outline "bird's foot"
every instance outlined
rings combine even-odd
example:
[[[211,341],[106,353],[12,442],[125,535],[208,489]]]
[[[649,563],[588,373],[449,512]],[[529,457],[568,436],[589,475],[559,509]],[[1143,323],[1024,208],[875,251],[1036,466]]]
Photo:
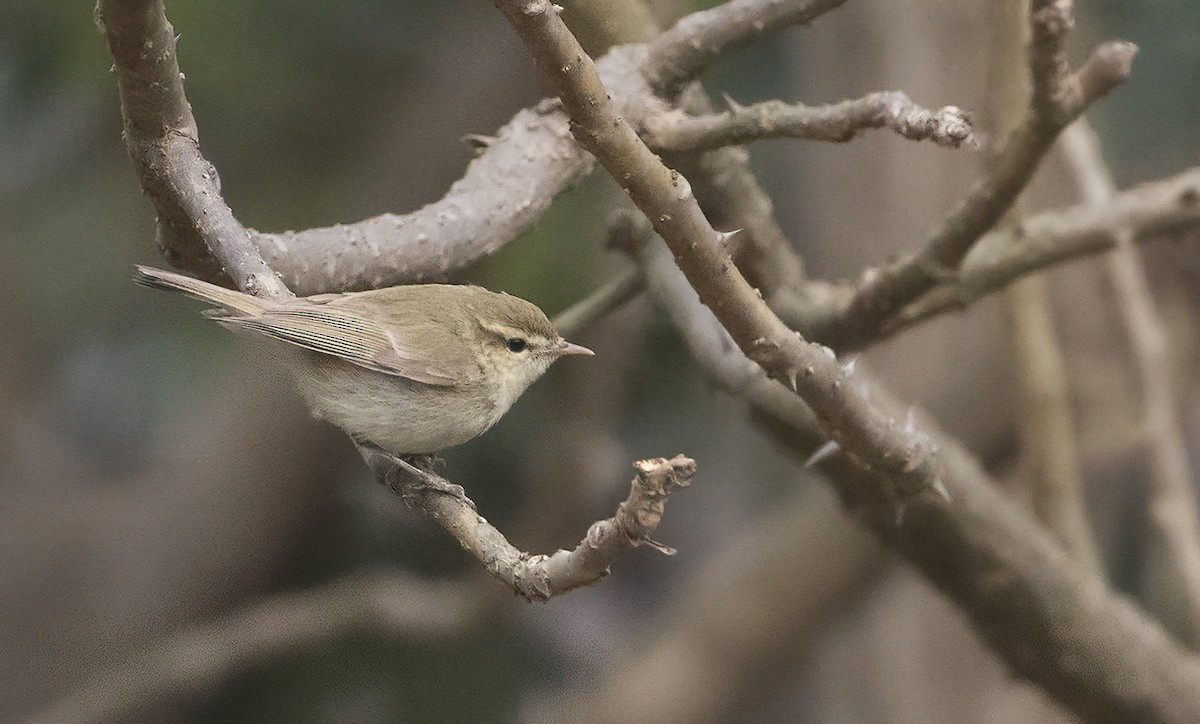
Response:
[[[393,492],[405,499],[424,492],[436,492],[456,498],[475,511],[477,507],[466,495],[462,486],[449,482],[432,471],[435,466],[443,463],[442,459],[432,455],[412,455],[402,456],[391,453],[367,441],[355,441],[360,453],[379,481],[387,486]]]
[[[399,490],[389,482],[389,487],[406,497],[415,493],[426,492],[440,493],[458,499],[473,510],[477,510],[475,504],[466,495],[463,487],[448,481],[427,469],[440,459],[430,456],[415,456],[409,459],[397,456],[393,459],[396,464],[394,472],[403,470],[409,479],[399,485]]]

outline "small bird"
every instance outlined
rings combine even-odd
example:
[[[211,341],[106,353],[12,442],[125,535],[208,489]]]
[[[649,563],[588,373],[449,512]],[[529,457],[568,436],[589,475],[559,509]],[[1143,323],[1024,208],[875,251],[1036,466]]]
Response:
[[[397,456],[431,454],[475,438],[493,426],[531,383],[538,379],[558,357],[593,354],[592,350],[564,341],[538,306],[519,298],[473,286],[435,284],[400,286],[353,293],[326,294],[282,300],[259,298],[176,273],[138,265],[134,281],[144,286],[181,292],[218,305],[204,314],[226,327],[251,330],[286,343],[284,359],[314,414],[335,424],[360,443],[369,443]]]

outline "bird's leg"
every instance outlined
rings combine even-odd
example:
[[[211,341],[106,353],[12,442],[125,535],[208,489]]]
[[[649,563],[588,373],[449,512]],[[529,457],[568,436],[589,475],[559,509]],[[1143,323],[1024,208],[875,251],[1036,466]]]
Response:
[[[401,456],[390,453],[368,441],[356,440],[356,445],[364,460],[374,473],[378,481],[384,484],[395,493],[405,498],[422,491],[438,492],[461,500],[475,510],[476,506],[466,495],[462,486],[449,482],[432,471],[433,466],[442,461],[434,455],[413,455]]]
[[[458,498],[474,509],[476,505],[465,495],[465,491],[462,486],[450,482],[432,471],[433,466],[443,461],[433,455],[414,455],[395,458],[397,466],[405,471],[415,482],[410,481],[406,486],[411,489],[425,490],[438,492]]]

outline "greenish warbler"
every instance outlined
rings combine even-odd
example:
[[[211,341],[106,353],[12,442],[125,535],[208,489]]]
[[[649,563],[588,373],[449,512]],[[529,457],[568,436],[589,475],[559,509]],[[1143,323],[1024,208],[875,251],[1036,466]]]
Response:
[[[357,440],[369,442],[395,455],[432,453],[471,440],[493,426],[531,383],[538,379],[557,358],[567,355],[593,355],[592,350],[564,341],[538,306],[521,299],[472,286],[430,284],[393,287],[355,293],[327,294],[277,301],[255,297],[176,273],[138,265],[135,281],[145,286],[182,292],[219,306],[204,313],[224,326],[251,330],[287,343],[284,362],[292,369],[299,389],[315,414],[339,426]]]

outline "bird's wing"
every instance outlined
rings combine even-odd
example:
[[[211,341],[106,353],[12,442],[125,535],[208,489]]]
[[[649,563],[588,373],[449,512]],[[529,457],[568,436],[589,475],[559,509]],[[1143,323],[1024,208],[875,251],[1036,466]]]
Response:
[[[335,304],[306,303],[270,308],[256,316],[227,314],[218,310],[209,315],[222,324],[250,329],[298,346],[344,359],[362,367],[428,384],[447,386],[461,382],[462,374],[456,374],[453,367],[446,365],[430,344],[415,344],[414,340],[431,337],[442,339],[447,333],[437,328],[419,329],[427,325],[410,325],[407,334],[401,334],[394,325],[384,325],[357,309],[348,309]]]

